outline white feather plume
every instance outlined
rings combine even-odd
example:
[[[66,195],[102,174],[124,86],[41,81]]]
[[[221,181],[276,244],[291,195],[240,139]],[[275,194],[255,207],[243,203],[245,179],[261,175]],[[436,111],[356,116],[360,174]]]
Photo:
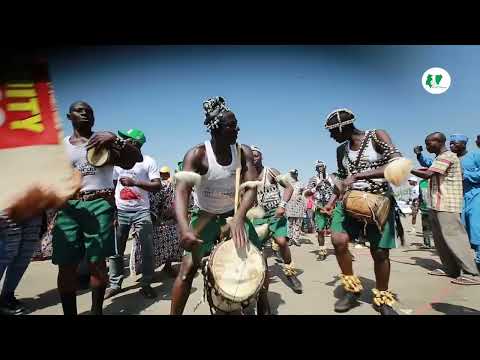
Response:
[[[292,183],[292,182],[291,178],[289,174],[280,174],[275,177],[275,179],[281,186],[286,187],[290,184]]]
[[[197,186],[200,184],[201,180],[201,176],[198,174],[194,172],[188,171],[180,171],[175,174],[175,180],[178,181],[183,182],[189,185],[193,186]]]
[[[260,181],[246,181],[240,185],[240,191],[244,190],[245,189],[250,189],[258,187],[262,185],[262,182]]]
[[[256,226],[255,229],[257,233],[257,234],[261,240],[263,240],[267,237],[269,232],[269,228],[268,224],[264,224],[262,225]]]
[[[263,209],[263,208],[256,206],[258,207],[254,207],[248,210],[246,214],[246,217],[251,220],[256,219],[260,219],[264,217],[265,216],[265,212]]]

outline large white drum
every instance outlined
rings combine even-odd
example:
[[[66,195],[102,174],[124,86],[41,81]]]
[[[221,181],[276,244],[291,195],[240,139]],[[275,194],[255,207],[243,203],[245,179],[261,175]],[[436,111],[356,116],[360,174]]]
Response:
[[[240,310],[250,305],[256,300],[265,279],[266,273],[266,265],[262,254],[252,243],[248,242],[246,246],[237,250],[232,240],[227,240],[216,246],[209,257],[207,265],[207,295],[210,306],[217,310],[228,313]]]

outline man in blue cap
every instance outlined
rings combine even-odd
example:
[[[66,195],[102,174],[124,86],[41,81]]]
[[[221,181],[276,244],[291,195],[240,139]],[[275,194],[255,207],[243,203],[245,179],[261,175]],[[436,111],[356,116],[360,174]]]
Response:
[[[140,293],[147,298],[153,299],[157,296],[151,285],[154,272],[153,257],[153,228],[150,210],[149,193],[159,191],[162,185],[158,166],[155,160],[147,155],[143,155],[143,162],[137,162],[133,168],[127,170],[114,166],[113,178],[115,186],[115,200],[117,208],[117,221],[115,241],[115,255],[110,257],[109,281],[110,285],[105,294],[105,298],[109,298],[121,292],[121,287],[124,276],[123,258],[127,240],[132,226],[136,234],[136,241],[140,241],[142,249],[142,277],[140,281],[141,287]],[[120,137],[133,144],[139,149],[145,144],[146,138],[143,132],[137,129],[131,129],[127,131],[117,131]]]
[[[461,162],[463,175],[464,199],[464,207],[462,215],[463,220],[472,247],[475,251],[475,260],[477,267],[480,266],[480,224],[474,220],[480,218],[480,152],[476,151],[467,151],[466,146],[468,142],[467,136],[460,134],[455,134],[450,137],[450,147],[451,151],[457,154]]]

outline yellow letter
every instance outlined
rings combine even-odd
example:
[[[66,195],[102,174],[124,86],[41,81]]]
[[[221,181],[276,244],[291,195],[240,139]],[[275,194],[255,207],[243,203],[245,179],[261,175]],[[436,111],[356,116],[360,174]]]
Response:
[[[16,88],[32,88],[34,87],[34,83],[7,83],[7,87]]]
[[[30,111],[32,115],[35,115],[40,113],[39,107],[38,100],[35,96],[34,98],[30,98],[28,102],[19,102],[11,103],[7,104],[7,110],[10,111]]]
[[[41,115],[39,114],[24,120],[22,120],[14,121],[10,123],[10,129],[15,130],[19,130],[21,129],[39,133],[44,131],[44,126],[41,122]]]
[[[11,89],[7,89],[6,92],[6,97],[9,98],[31,98],[36,96],[36,92],[35,89],[17,89],[13,90]]]

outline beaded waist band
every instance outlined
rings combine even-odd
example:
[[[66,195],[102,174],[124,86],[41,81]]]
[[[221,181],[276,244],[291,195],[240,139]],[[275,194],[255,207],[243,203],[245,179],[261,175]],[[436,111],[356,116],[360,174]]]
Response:
[[[98,190],[80,191],[79,193],[74,196],[74,200],[90,201],[102,198],[110,202],[114,201],[114,190],[112,189],[100,189]]]

